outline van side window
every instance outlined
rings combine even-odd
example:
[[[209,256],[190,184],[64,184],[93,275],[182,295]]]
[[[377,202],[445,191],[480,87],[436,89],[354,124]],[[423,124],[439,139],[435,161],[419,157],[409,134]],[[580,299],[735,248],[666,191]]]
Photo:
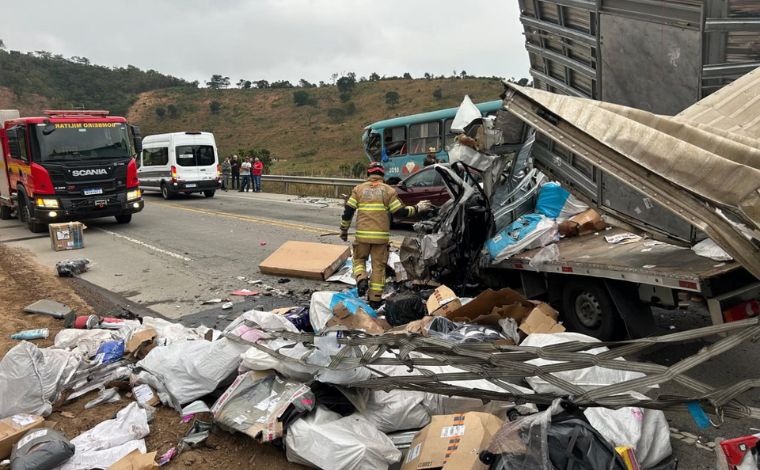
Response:
[[[143,150],[143,166],[157,166],[166,165],[168,162],[168,147],[162,147],[160,148],[152,148]]]
[[[214,147],[210,145],[187,145],[183,146],[178,146],[175,148],[177,164],[184,167],[193,166],[207,166],[214,165],[216,162]]]
[[[384,130],[384,143],[386,155],[390,157],[403,155],[407,155],[406,130],[406,126],[398,126],[400,127],[389,128]]]

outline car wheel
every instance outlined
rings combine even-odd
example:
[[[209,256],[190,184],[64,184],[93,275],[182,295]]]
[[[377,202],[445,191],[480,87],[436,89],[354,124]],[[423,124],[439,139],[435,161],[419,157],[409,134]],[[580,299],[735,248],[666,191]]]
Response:
[[[561,314],[569,329],[605,341],[616,339],[621,319],[603,284],[585,280],[568,280],[565,284],[563,291],[562,308]]]
[[[206,198],[213,198],[215,194],[215,190],[208,190],[203,192]]]
[[[168,187],[165,183],[161,183],[161,194],[163,198],[163,199],[168,200],[172,198],[172,194]]]
[[[115,218],[118,224],[128,224],[130,223],[132,218],[132,214],[123,214],[115,216]]]

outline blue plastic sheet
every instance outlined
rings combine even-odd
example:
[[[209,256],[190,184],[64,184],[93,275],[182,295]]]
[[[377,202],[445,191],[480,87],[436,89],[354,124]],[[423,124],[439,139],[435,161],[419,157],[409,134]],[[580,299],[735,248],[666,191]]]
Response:
[[[115,362],[121,359],[125,351],[125,345],[124,341],[107,341],[100,346],[97,351],[95,357],[96,361],[102,364],[107,364]]]
[[[558,183],[550,182],[545,184],[540,188],[537,199],[535,210],[536,213],[541,214],[553,219],[559,217],[566,202],[570,196],[569,192],[563,188]]]
[[[377,318],[377,314],[373,308],[369,306],[369,304],[362,299],[358,297],[358,292],[356,288],[334,294],[329,305],[331,311],[337,304],[342,302],[350,313],[355,314],[358,309],[362,309],[373,318]]]
[[[539,214],[527,214],[522,216],[509,225],[494,237],[486,242],[486,246],[491,257],[495,258],[503,251],[512,245],[516,244],[536,229],[543,216]]]

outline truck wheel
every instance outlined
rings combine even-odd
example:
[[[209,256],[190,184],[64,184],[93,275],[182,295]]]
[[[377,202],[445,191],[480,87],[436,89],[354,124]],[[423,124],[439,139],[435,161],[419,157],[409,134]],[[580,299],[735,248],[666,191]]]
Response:
[[[130,223],[132,218],[132,214],[123,214],[115,216],[115,218],[118,224],[126,224]]]
[[[619,330],[621,319],[612,301],[603,285],[587,280],[570,280],[565,283],[563,291],[562,306],[562,316],[570,330],[574,331],[606,341],[615,339]]]
[[[208,190],[203,192],[206,198],[213,198],[215,194],[215,190]]]
[[[12,218],[12,208],[9,206],[2,205],[4,206],[0,206],[0,220],[8,220]]]
[[[29,230],[33,233],[42,233],[48,231],[47,224],[33,221],[31,215],[32,213],[30,203],[24,199],[22,208],[21,209],[24,213],[23,217],[27,224]]]
[[[163,199],[167,200],[172,199],[173,195],[166,184],[165,183],[161,183],[161,194],[163,198]]]

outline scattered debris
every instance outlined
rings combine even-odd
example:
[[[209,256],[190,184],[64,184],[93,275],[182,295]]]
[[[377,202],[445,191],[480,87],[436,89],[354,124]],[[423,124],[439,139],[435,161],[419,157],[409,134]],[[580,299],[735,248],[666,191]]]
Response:
[[[223,299],[219,298],[216,298],[212,299],[206,300],[201,303],[203,305],[208,305],[222,303],[223,301]]]
[[[222,304],[221,308],[224,310],[231,309],[233,308],[233,303],[231,302],[227,302],[223,304]]]
[[[112,403],[117,402],[122,399],[119,394],[117,389],[113,388],[107,389],[103,386],[100,389],[98,396],[94,399],[86,403],[84,406],[85,409],[89,409],[103,403]]]
[[[11,339],[18,340],[25,340],[46,339],[49,335],[49,328],[41,328],[39,329],[26,330],[19,332],[15,333],[11,335]]]
[[[42,314],[51,316],[58,319],[62,319],[73,312],[70,308],[58,302],[47,299],[43,299],[29,305],[24,308],[24,313],[35,314]]]
[[[59,432],[49,428],[30,430],[14,445],[10,460],[12,470],[51,470],[68,461],[75,452],[75,444],[67,439]]]
[[[84,248],[83,235],[83,230],[87,227],[80,222],[68,222],[64,223],[53,223],[49,224],[49,233],[51,242],[51,246],[54,251],[58,251],[80,249]]]
[[[83,273],[89,271],[90,260],[85,258],[79,258],[75,259],[69,259],[60,261],[56,263],[56,268],[57,272],[60,277],[72,277]]]
[[[240,296],[255,296],[260,294],[256,291],[252,291],[248,289],[242,288],[244,289],[239,289],[231,292],[231,295]]]
[[[621,234],[609,235],[604,237],[607,242],[611,244],[624,244],[633,243],[641,240],[641,236],[630,233],[619,233]]]
[[[287,241],[276,250],[272,254],[259,264],[260,271],[266,274],[283,275],[308,279],[325,280],[331,276],[350,256],[350,250],[348,246],[294,241]]]

